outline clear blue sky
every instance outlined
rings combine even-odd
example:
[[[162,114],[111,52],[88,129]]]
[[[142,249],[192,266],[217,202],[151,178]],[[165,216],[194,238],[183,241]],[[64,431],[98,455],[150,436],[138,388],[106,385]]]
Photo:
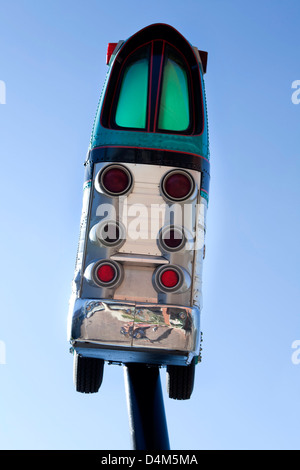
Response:
[[[72,359],[66,337],[67,310],[78,239],[82,195],[83,165],[99,95],[106,73],[105,58],[107,43],[125,39],[146,25],[156,22],[166,22],[178,29],[192,44],[209,53],[206,82],[211,148],[211,184],[207,238],[207,253],[204,272],[204,307],[202,315],[203,363],[198,366],[194,394],[189,402],[170,401],[165,395],[165,405],[172,449],[299,449],[300,391],[300,366],[292,363],[292,343],[300,338],[300,243],[300,184],[300,106],[292,103],[292,82],[300,79],[299,19],[300,5],[298,0],[254,0],[248,3],[237,0],[171,0],[144,2],[137,1],[67,0],[0,0],[0,79],[6,83],[6,105],[0,105],[1,211],[1,313],[0,340],[6,349],[6,364],[0,364],[0,448],[5,449],[131,449],[122,367],[107,366],[101,391],[92,397],[76,394],[72,380]],[[162,370],[161,380],[165,394],[165,374]]]

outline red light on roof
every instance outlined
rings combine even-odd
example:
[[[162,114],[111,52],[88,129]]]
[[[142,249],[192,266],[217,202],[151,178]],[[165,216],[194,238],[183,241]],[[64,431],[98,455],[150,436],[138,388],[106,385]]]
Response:
[[[109,65],[110,60],[113,53],[117,45],[117,43],[109,43],[107,48],[106,61],[106,65]]]

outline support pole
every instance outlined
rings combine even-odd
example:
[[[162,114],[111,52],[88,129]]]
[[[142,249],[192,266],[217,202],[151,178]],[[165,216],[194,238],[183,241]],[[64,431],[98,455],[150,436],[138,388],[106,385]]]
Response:
[[[133,449],[136,450],[169,450],[169,439],[162,392],[158,367],[148,367],[144,364],[127,364],[125,367],[125,382],[129,420]]]

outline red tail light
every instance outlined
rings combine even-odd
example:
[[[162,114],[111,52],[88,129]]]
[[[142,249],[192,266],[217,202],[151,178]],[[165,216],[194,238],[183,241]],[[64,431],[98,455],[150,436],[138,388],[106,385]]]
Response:
[[[160,280],[163,286],[167,288],[173,288],[177,286],[179,282],[179,277],[178,273],[174,270],[170,269],[166,270],[161,274]]]
[[[108,260],[102,260],[98,262],[93,266],[92,275],[92,279],[94,283],[100,287],[105,287],[110,288],[115,287],[121,283],[122,277],[122,272],[121,268],[119,264]]]
[[[179,170],[175,170],[168,173],[164,178],[162,182],[162,190],[165,195],[170,199],[176,201],[181,201],[187,199],[192,193],[194,189],[194,182],[192,177],[187,172]]]
[[[119,242],[120,236],[120,232],[119,227],[117,224],[110,222],[111,223],[107,223],[103,226],[102,233],[103,242],[108,245],[114,245]]]
[[[184,276],[183,272],[181,268],[174,265],[164,266],[159,268],[154,272],[153,279],[153,285],[155,289],[159,292],[171,293],[179,291],[183,285],[184,280]]]
[[[179,227],[173,227],[171,226],[166,228],[161,232],[159,240],[160,240],[160,245],[162,246],[163,250],[170,251],[177,251],[181,249],[185,244],[186,240],[183,231],[184,230]]]
[[[124,226],[120,221],[116,220],[107,220],[105,219],[100,222],[92,226],[89,234],[89,238],[92,243],[100,245],[106,247],[119,247],[126,242],[126,230]]]
[[[108,264],[103,264],[97,269],[96,273],[98,280],[102,283],[111,283],[114,279],[116,276],[116,270],[112,265]]]
[[[132,178],[131,174],[128,169],[122,166],[118,165],[110,165],[102,170],[99,176],[100,180],[100,185],[103,190],[110,195],[117,196],[124,194],[129,190],[132,184]]]

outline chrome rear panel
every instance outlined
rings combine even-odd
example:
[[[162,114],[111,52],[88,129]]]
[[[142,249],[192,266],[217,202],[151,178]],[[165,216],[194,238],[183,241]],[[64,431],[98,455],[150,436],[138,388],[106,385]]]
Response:
[[[204,246],[206,207],[206,200],[200,196],[201,172],[189,170],[195,182],[196,187],[192,198],[183,204],[175,204],[164,199],[160,187],[160,181],[166,173],[175,168],[155,165],[122,164],[131,172],[133,179],[133,187],[129,194],[118,198],[108,196],[102,193],[97,185],[98,174],[108,163],[96,163],[93,178],[86,186],[82,215],[80,240],[68,322],[68,337],[77,353],[93,357],[100,357],[108,361],[124,362],[128,361],[161,364],[180,364],[189,363],[193,357],[199,355],[200,345],[200,313],[202,305],[202,270]],[[186,274],[188,287],[176,292],[163,293],[158,290],[154,280],[155,271],[170,264],[181,267]],[[122,271],[122,281],[111,288],[97,286],[91,282],[91,266],[103,258],[119,264]],[[101,244],[97,238],[97,228],[104,220],[117,220],[122,224],[126,238],[120,245],[108,247]],[[184,226],[186,241],[184,248],[177,251],[166,251],[158,241],[160,230],[171,223],[179,227]]]

